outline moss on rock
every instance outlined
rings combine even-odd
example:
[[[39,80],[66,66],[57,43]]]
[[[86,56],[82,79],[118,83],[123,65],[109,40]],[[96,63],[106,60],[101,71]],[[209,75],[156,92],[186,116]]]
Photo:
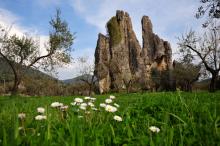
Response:
[[[111,45],[114,46],[118,44],[119,44],[122,39],[122,36],[121,29],[117,21],[117,18],[115,17],[113,17],[108,21],[107,26],[108,32],[110,37]]]

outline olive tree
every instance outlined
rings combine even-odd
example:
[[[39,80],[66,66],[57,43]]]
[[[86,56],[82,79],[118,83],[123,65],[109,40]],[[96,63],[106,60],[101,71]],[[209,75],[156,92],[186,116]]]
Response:
[[[196,14],[196,18],[200,18],[204,16],[207,16],[207,18],[204,24],[203,23],[203,27],[207,27],[213,20],[214,19],[219,19],[220,17],[220,0],[200,0],[201,5],[199,7]]]
[[[190,62],[180,62],[174,61],[173,66],[174,67],[173,71],[173,75],[175,79],[176,83],[177,86],[181,88],[181,90],[186,91],[192,91],[192,84],[199,79],[200,75],[201,75],[200,70],[201,69],[200,65],[196,65]]]
[[[83,57],[79,57],[78,59],[79,69],[78,67],[79,73],[79,80],[86,84],[89,89],[88,88],[89,92],[89,96],[91,95],[93,90],[94,90],[95,83],[97,79],[94,74],[94,64],[91,64],[87,61],[89,61],[88,58],[89,57],[84,56]]]
[[[211,80],[209,88],[210,93],[215,91],[216,83],[220,69],[220,43],[219,45],[220,36],[218,28],[213,26],[211,27],[206,28],[207,31],[202,35],[197,34],[193,31],[191,31],[185,35],[182,36],[182,38],[179,38],[179,42],[178,44],[180,48],[183,52],[187,52],[185,55],[198,58],[201,62],[202,66],[203,65],[207,72],[209,72],[211,76]]]
[[[12,70],[14,75],[14,84],[12,90],[12,94],[17,94],[19,85],[21,83],[24,72],[25,69],[32,68],[36,67],[41,68],[47,71],[53,71],[57,65],[61,66],[70,62],[71,60],[71,56],[70,54],[72,50],[71,46],[73,45],[74,35],[70,31],[66,22],[61,19],[61,11],[57,9],[55,17],[51,19],[49,23],[50,23],[51,29],[49,32],[49,42],[45,45],[47,54],[42,55],[40,50],[39,43],[33,38],[28,36],[24,36],[20,37],[15,34],[13,35],[9,35],[9,31],[3,28],[1,29],[0,44],[0,55],[8,64]]]

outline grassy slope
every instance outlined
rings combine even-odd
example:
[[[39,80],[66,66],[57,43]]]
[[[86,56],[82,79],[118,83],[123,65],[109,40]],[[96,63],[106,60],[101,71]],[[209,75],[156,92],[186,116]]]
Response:
[[[116,114],[123,117],[123,122],[117,122],[112,119],[114,114],[108,113],[104,111],[93,112],[83,118],[79,119],[78,116],[73,107],[70,108],[68,114],[68,119],[64,120],[60,118],[60,112],[50,107],[49,106],[51,102],[58,101],[68,104],[72,101],[73,97],[43,97],[45,98],[27,97],[10,99],[7,97],[0,97],[0,145],[57,145],[77,145],[75,146],[86,145],[90,146],[97,145],[153,145],[157,146],[174,145],[200,145],[209,146],[220,145],[220,92],[214,94],[203,92],[198,93],[156,93],[134,94],[116,94],[117,99],[114,101],[121,106]],[[18,123],[17,114],[20,112],[24,112],[28,114],[25,122],[26,130],[26,137],[21,131],[20,135],[18,129]],[[35,121],[33,117],[37,115],[36,108],[40,106],[47,108],[47,113],[48,119],[45,121]],[[162,130],[158,133],[151,133],[148,128],[152,125],[155,125]],[[101,101],[102,103],[107,95],[99,95],[96,103],[97,107]]]

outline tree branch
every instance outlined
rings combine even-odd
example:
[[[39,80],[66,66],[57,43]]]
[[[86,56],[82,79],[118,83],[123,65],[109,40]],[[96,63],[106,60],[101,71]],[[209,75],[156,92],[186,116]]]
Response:
[[[210,53],[206,53],[204,57],[203,57],[201,53],[189,45],[186,45],[186,47],[187,47],[196,53],[200,58],[208,71],[213,72],[215,71],[209,66],[205,60],[206,56]],[[209,52],[210,52],[210,51],[209,50]]]
[[[91,84],[88,80],[81,78],[80,80],[84,82],[90,86],[92,83]]]
[[[37,62],[42,59],[50,56],[54,53],[52,52],[48,53],[47,55],[41,56],[37,58],[26,67],[31,67],[32,66]]]

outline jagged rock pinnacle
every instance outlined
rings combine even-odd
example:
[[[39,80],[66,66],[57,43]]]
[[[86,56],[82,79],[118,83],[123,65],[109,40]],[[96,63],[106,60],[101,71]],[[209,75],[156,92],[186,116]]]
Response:
[[[172,51],[169,43],[160,39],[157,35],[153,33],[153,27],[151,22],[148,16],[143,16],[142,21],[141,19],[142,27],[143,47],[142,49],[132,28],[132,23],[128,13],[123,11],[117,10],[116,12],[116,16],[114,16],[107,22],[107,26],[108,36],[106,36],[99,34],[97,45],[95,53],[95,74],[98,80],[99,89],[101,93],[110,91],[108,90],[119,91],[128,88],[127,86],[131,81],[137,85],[146,86],[145,88],[152,88],[153,84],[151,77],[151,69],[155,68],[161,71],[169,69],[171,64],[172,58]]]

